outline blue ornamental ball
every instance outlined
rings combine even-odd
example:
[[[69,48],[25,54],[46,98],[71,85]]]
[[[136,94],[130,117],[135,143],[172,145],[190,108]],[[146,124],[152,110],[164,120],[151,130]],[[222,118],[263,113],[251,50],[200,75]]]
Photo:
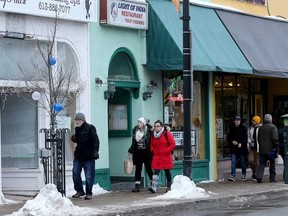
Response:
[[[49,59],[49,64],[51,65],[55,65],[56,63],[56,58],[52,56],[50,56]]]
[[[56,112],[60,112],[62,109],[62,105],[59,103],[55,103],[57,104],[54,104],[53,108]]]

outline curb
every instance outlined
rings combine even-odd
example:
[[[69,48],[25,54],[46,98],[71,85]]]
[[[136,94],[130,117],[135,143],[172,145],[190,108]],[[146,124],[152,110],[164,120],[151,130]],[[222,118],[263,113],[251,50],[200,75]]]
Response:
[[[218,209],[222,206],[229,207],[242,207],[249,206],[253,201],[253,204],[258,203],[265,201],[279,198],[279,194],[282,197],[288,197],[288,189],[277,189],[272,191],[266,191],[254,193],[250,193],[239,195],[234,195],[222,197],[221,198],[213,197],[198,200],[188,201],[182,200],[177,200],[175,203],[166,205],[149,207],[138,208],[134,210],[129,210],[121,212],[115,213],[101,214],[104,216],[147,216],[147,215],[151,216],[155,215],[160,216],[164,216],[171,215],[174,213],[178,213],[184,211],[191,211],[196,209],[198,210],[202,208],[208,209],[217,207]]]

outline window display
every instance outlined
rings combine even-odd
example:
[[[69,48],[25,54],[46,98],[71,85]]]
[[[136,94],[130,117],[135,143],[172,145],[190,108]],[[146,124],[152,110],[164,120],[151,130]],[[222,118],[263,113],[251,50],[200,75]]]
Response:
[[[180,73],[174,72],[168,72],[164,74],[164,98],[164,124],[171,126],[171,131],[177,144],[176,150],[174,152],[174,156],[176,160],[183,160],[183,117],[184,119],[183,110],[183,78]],[[199,159],[202,157],[199,155],[204,155],[204,147],[201,148],[202,144],[204,146],[204,142],[201,144],[201,125],[202,120],[201,111],[201,85],[200,81],[193,81],[193,100],[191,103],[191,135],[192,159]]]

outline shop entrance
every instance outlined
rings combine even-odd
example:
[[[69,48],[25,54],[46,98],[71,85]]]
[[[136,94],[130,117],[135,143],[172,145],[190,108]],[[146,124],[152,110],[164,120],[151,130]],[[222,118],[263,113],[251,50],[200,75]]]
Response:
[[[237,75],[222,75],[218,76],[214,76],[214,81],[216,112],[216,134],[217,156],[218,161],[221,160],[230,159],[230,149],[229,145],[227,141],[227,136],[229,132],[229,129],[232,125],[234,116],[237,115],[241,117],[242,123],[248,128],[250,126],[251,118],[255,115],[263,116],[264,111],[265,97],[265,91],[263,91],[265,83],[264,80],[257,79],[253,79]]]

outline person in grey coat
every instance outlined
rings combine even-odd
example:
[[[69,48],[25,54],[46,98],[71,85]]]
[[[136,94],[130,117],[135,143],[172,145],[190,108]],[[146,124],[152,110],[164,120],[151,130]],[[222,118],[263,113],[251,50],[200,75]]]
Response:
[[[276,159],[279,146],[278,132],[277,127],[273,124],[272,123],[272,116],[269,114],[265,114],[264,118],[264,122],[263,126],[260,127],[258,132],[259,154],[259,161],[260,163],[258,169],[257,178],[257,182],[262,184],[262,180],[264,172],[265,166],[268,160],[270,161],[269,172],[269,182],[276,182],[275,159]]]

